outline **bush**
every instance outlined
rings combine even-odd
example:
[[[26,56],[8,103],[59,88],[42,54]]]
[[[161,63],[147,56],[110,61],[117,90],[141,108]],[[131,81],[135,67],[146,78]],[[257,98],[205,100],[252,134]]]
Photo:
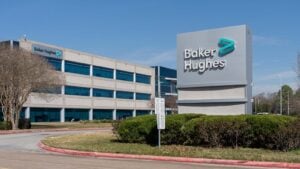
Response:
[[[162,144],[180,144],[197,146],[216,147],[242,147],[263,148],[281,150],[286,151],[300,147],[300,122],[299,118],[285,116],[267,115],[249,115],[227,116],[205,116],[197,114],[181,114],[179,115],[170,115],[166,117],[166,129],[162,130],[161,141]],[[157,144],[157,132],[156,119],[155,115],[150,115],[146,116],[142,116],[121,121],[114,127],[120,141],[127,142]]]
[[[19,121],[18,128],[21,129],[31,129],[31,123],[30,119],[19,119]]]
[[[11,130],[12,128],[11,122],[2,121],[1,123],[0,121],[0,130]]]
[[[285,116],[277,116],[267,115],[263,116],[259,115],[250,115],[246,116],[205,116],[192,120],[185,124],[183,133],[186,140],[184,144],[189,145],[216,147],[224,147],[228,146],[235,147],[241,146],[243,147],[262,148],[282,150],[288,150],[300,147],[299,142],[300,128],[299,119]],[[288,129],[293,128],[293,131]]]
[[[185,140],[184,138],[184,134],[182,132],[182,128],[184,124],[188,121],[192,119],[197,118],[204,115],[198,114],[178,114],[174,115],[170,115],[166,116],[166,129],[164,130],[162,130],[161,137],[161,144],[183,144]]]
[[[156,127],[156,123],[155,116],[153,115],[146,115],[144,116],[140,116],[132,118],[129,118],[120,122],[117,126],[117,136],[120,141],[134,143],[147,143],[152,144],[156,138],[152,138],[154,131],[151,131],[157,128]]]

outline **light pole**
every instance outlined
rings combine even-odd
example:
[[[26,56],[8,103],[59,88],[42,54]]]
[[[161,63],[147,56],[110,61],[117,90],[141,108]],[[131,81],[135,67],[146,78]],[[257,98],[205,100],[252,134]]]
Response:
[[[280,113],[282,116],[282,80],[280,74],[277,76],[279,76],[280,82]]]

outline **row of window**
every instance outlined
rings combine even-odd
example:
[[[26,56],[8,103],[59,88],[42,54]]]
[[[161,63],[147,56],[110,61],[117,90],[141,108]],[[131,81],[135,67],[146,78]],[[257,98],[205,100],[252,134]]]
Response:
[[[62,109],[56,108],[31,108],[30,111],[30,120],[33,122],[59,122],[60,120],[60,110]],[[89,110],[87,109],[65,109],[65,121],[74,121],[85,120],[89,120]],[[93,112],[93,119],[96,120],[112,120],[113,118],[113,110],[109,109],[94,109]],[[122,119],[133,116],[133,110],[116,110],[116,118],[117,120]],[[150,114],[150,110],[136,110],[136,116],[145,115]],[[25,118],[25,113],[23,110],[21,113],[21,118]]]
[[[65,94],[68,95],[88,96],[90,96],[90,88],[81,87],[69,86],[65,86]],[[113,90],[101,89],[99,89],[93,88],[92,96],[95,97],[104,97],[113,98],[114,96]],[[134,99],[134,92],[120,91],[116,91],[116,98],[125,99]],[[136,93],[136,100],[150,100],[151,95],[146,93]]]
[[[78,63],[77,62],[65,61],[65,72],[74,73],[84,75],[90,75],[90,65],[86,64]],[[93,66],[93,76],[97,77],[108,78],[113,79],[114,75],[114,70],[110,68],[108,68],[97,66]],[[134,80],[134,73],[125,71],[117,70],[116,71],[116,79],[119,80],[129,81],[133,82]],[[151,77],[147,75],[140,74],[136,74],[136,82],[140,83],[149,84],[151,83]],[[50,58],[46,58],[51,65],[58,71],[61,71],[62,61],[58,59]]]

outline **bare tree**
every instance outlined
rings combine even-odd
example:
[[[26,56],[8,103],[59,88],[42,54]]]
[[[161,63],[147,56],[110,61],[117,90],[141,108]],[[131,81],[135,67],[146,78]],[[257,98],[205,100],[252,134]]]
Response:
[[[172,113],[173,114],[177,114],[177,101],[176,103],[177,99],[177,96],[169,95],[170,96],[165,96],[165,102],[166,108],[170,109]]]
[[[18,123],[20,115],[20,112],[24,103],[26,102],[31,92],[36,91],[45,91],[48,89],[54,89],[63,84],[63,80],[58,72],[55,71],[47,62],[44,58],[33,54],[20,48],[11,48],[6,45],[0,45],[0,103],[5,121],[10,121],[14,130],[18,129]]]

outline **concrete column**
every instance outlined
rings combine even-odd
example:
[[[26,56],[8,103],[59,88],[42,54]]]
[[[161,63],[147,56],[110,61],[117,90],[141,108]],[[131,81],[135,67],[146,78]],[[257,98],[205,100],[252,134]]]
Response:
[[[60,111],[60,122],[65,122],[65,109],[63,107]]]
[[[133,117],[136,117],[136,110],[133,110]]]
[[[93,120],[93,109],[90,109],[89,112],[89,120]]]
[[[92,78],[93,74],[93,65],[90,65],[90,75]]]
[[[64,95],[65,93],[65,86],[62,86],[61,89],[61,94]]]
[[[116,69],[114,69],[113,72],[113,79],[116,80]]]
[[[26,107],[25,112],[25,117],[26,119],[30,119],[30,107]]]
[[[65,60],[62,60],[62,61],[61,65],[62,63],[61,68],[61,72],[65,72]]]
[[[116,109],[114,109],[113,112],[113,120],[116,120],[117,116],[116,115]]]
[[[136,100],[136,92],[134,92],[133,95],[133,100]]]
[[[93,97],[93,88],[90,88],[90,97]]]
[[[113,93],[113,98],[116,99],[116,90],[114,90]]]
[[[133,82],[136,82],[136,73],[134,71],[133,78]]]

